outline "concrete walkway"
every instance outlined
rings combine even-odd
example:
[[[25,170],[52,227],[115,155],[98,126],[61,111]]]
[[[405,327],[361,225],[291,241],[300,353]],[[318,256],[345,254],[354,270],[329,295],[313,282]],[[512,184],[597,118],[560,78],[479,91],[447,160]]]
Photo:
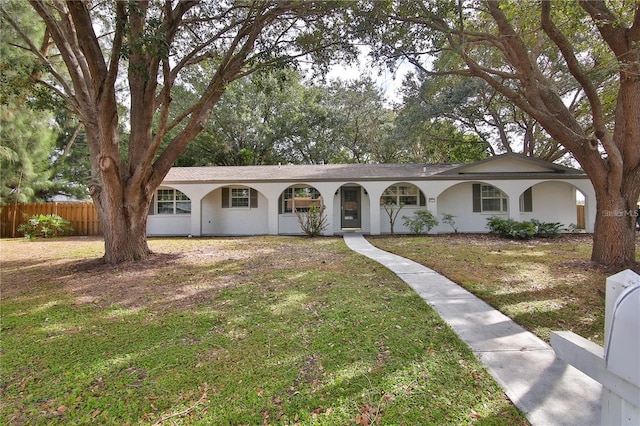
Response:
[[[349,248],[382,264],[396,274],[420,295],[450,326],[462,341],[467,343],[476,356],[485,366],[517,408],[524,413],[533,426],[571,425],[581,426],[598,424],[600,419],[600,405],[601,385],[565,362],[556,358],[553,349],[546,343],[452,281],[417,263],[374,247],[360,233],[346,233],[343,238]]]

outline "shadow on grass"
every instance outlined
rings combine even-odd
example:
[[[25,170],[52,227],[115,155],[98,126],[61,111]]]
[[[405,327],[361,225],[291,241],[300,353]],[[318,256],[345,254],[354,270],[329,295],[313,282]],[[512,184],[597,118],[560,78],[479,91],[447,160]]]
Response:
[[[196,259],[186,255],[162,256],[146,266],[78,267],[78,261],[60,261],[45,273],[22,284],[25,288],[3,300],[2,422],[9,424],[114,424],[133,423],[150,424],[167,417],[185,424],[352,424],[367,417],[388,424],[527,424],[486,372],[431,308],[388,271],[343,249],[342,242],[315,242],[274,248],[281,240],[269,240],[264,250],[256,246],[249,256],[228,252]]]

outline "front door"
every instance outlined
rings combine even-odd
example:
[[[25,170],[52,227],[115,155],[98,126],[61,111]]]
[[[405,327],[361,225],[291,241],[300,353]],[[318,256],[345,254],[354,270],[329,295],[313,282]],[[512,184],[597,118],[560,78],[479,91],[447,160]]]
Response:
[[[361,228],[360,195],[361,191],[360,187],[342,187],[342,213],[341,228]]]

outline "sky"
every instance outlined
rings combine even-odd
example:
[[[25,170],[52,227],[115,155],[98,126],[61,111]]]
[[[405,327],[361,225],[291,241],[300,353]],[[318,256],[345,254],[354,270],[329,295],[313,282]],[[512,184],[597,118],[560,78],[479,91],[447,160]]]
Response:
[[[383,93],[389,106],[391,106],[395,103],[400,103],[402,99],[399,93],[405,75],[414,68],[409,63],[401,63],[394,72],[390,70],[385,66],[372,65],[371,60],[368,58],[366,50],[362,49],[363,51],[359,58],[359,64],[354,64],[349,66],[341,65],[334,65],[331,70],[327,75],[327,81],[335,79],[348,80],[355,80],[367,76],[372,78],[377,84]]]

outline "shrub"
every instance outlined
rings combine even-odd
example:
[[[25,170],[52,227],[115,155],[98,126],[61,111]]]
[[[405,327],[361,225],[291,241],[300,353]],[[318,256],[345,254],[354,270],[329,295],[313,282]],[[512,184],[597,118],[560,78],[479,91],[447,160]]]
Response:
[[[434,226],[438,225],[438,221],[432,213],[428,210],[417,210],[412,217],[403,216],[404,225],[409,228],[412,233],[416,234],[420,234],[426,230],[427,234]]]
[[[504,238],[519,239],[525,240],[533,238],[536,232],[535,226],[530,222],[519,222],[512,219],[504,219],[497,217],[492,217],[488,219],[488,226],[491,233],[496,234]]]
[[[25,238],[32,239],[40,237],[45,238],[63,235],[73,230],[74,229],[70,226],[70,222],[55,214],[44,215],[43,214],[32,216],[27,223],[23,224],[18,227],[18,231],[24,233]]]
[[[488,226],[491,233],[507,238],[525,240],[535,237],[546,238],[550,238],[559,237],[562,225],[559,223],[551,223],[541,222],[535,219],[528,221],[519,222],[512,219],[505,219],[497,217],[492,217],[488,219]]]
[[[447,213],[442,213],[443,218],[442,222],[451,226],[454,231],[454,233],[458,233],[458,229],[456,225],[455,219],[457,216]]]
[[[569,233],[575,233],[580,232],[580,229],[577,224],[571,223],[562,230]]]
[[[320,207],[316,206],[311,206],[307,212],[295,212],[302,230],[311,237],[319,235],[326,229],[328,225],[326,216],[324,215],[325,207],[324,205]]]
[[[532,219],[531,222],[536,228],[536,236],[543,238],[555,238],[559,237],[562,229],[562,224],[557,222],[553,223],[541,222],[535,219]]]

